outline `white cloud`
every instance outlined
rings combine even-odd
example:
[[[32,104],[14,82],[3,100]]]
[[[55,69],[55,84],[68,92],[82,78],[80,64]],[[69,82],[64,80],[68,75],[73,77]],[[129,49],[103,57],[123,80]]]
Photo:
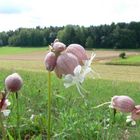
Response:
[[[4,11],[0,10],[0,16],[1,22],[0,31],[5,30],[16,29],[20,27],[35,27],[39,25],[42,27],[45,26],[62,26],[68,24],[75,24],[87,26],[91,25],[110,24],[113,22],[122,22],[139,21],[140,19],[140,10],[139,5],[140,7],[140,1],[138,0],[129,1],[131,0],[1,0],[0,7]],[[10,10],[11,12],[13,14],[10,14]]]

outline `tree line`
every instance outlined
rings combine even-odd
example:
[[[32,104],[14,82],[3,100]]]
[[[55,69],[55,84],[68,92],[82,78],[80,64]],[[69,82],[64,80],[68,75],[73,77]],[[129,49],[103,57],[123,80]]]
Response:
[[[91,26],[87,27],[76,25],[69,25],[61,27],[51,27],[53,26],[41,28],[42,27],[38,26],[35,28],[20,28],[14,31],[0,32],[0,46],[21,46],[26,47],[31,46],[36,47],[47,46],[53,42],[55,38],[57,38],[61,41],[67,45],[71,44],[72,43],[77,43],[82,45],[86,48],[104,48],[121,49],[125,48],[136,49],[140,48],[140,22],[132,22],[128,23],[116,23],[118,24],[113,23],[110,25]]]

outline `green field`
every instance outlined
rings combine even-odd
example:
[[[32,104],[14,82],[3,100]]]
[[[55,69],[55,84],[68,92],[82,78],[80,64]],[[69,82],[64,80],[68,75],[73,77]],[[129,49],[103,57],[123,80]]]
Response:
[[[47,47],[41,47],[43,48],[39,47],[34,48],[32,47],[27,48],[23,47],[10,47],[6,46],[8,47],[0,47],[0,55],[4,55],[7,54],[5,55],[12,54],[17,54],[30,53],[31,52],[44,50],[45,52],[46,48]]]
[[[108,63],[108,64],[119,65],[131,65],[140,66],[140,56],[130,56],[124,59],[119,58],[121,59],[115,59]]]
[[[136,127],[132,127],[124,122],[126,116],[119,113],[116,116],[116,121],[117,122],[113,123],[113,110],[109,109],[107,105],[97,109],[94,109],[93,107],[104,102],[109,101],[113,95],[128,95],[134,99],[138,105],[139,104],[140,98],[140,88],[139,83],[131,82],[124,82],[105,80],[99,80],[87,79],[83,84],[84,88],[90,92],[85,94],[87,102],[87,106],[86,107],[83,100],[77,91],[75,87],[73,87],[66,89],[64,88],[62,80],[57,79],[53,74],[52,81],[52,91],[53,96],[52,109],[52,138],[57,140],[58,139],[71,139],[73,140],[82,138],[83,140],[90,139],[112,139],[117,140],[125,136],[124,132],[127,130],[129,133],[129,138],[139,139],[140,135],[139,133],[140,129],[140,122],[138,122]],[[44,135],[45,138],[46,134],[46,127],[47,127],[45,123],[47,107],[46,105],[47,101],[47,73],[38,72],[16,71],[21,75],[24,80],[24,85],[22,89],[19,93],[20,110],[21,120],[21,132],[22,138],[29,134],[32,138],[32,139],[36,139]],[[9,96],[12,103],[10,107],[12,111],[10,115],[6,120],[7,124],[11,128],[8,128],[9,133],[16,139],[16,131],[15,127],[16,121],[15,103],[15,99],[13,93]],[[3,82],[6,76],[10,74],[12,71],[1,70],[0,81],[0,89],[3,89]],[[35,115],[34,119],[30,120],[31,115]],[[106,130],[106,128],[109,123],[109,126]],[[107,120],[110,119],[110,121]]]
[[[85,80],[82,86],[89,92],[84,94],[86,99],[84,99],[80,96],[75,86],[65,89],[63,85],[63,80],[59,79],[52,73],[52,110],[51,108],[52,116],[52,125],[51,136],[52,140],[117,140],[139,140],[140,136],[140,121],[137,121],[137,126],[131,126],[130,124],[126,124],[126,116],[129,114],[122,114],[118,112],[114,120],[113,114],[113,110],[109,109],[108,105],[103,106],[95,109],[94,107],[100,104],[111,100],[111,97],[115,95],[127,95],[131,97],[135,100],[136,104],[140,104],[140,67],[130,66],[118,66],[108,65],[93,63],[93,69],[100,74],[101,79],[97,77],[94,79],[90,78],[90,76]],[[39,61],[13,60],[9,61],[5,60],[0,60],[0,90],[4,90],[4,79],[10,74],[14,72],[18,72],[24,80],[24,85],[19,93],[20,113],[20,123],[21,135],[22,139],[28,138],[32,140],[46,140],[47,121],[47,106],[48,98],[47,100],[48,86],[47,72],[45,69],[43,60]],[[10,107],[11,111],[10,115],[5,119],[5,123],[11,139],[17,139],[16,118],[16,107],[15,96],[13,93],[9,95],[11,103]],[[85,100],[88,103],[85,106]],[[32,115],[35,118],[30,119]]]

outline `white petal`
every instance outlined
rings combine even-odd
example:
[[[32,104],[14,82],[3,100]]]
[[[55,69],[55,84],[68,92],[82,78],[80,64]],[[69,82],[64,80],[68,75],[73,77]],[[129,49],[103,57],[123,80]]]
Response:
[[[9,110],[3,110],[0,112],[3,112],[4,116],[8,116],[9,115],[11,111]]]
[[[30,118],[30,120],[33,120],[35,116],[33,113]]]
[[[5,101],[5,102],[7,105],[8,106],[11,104],[7,98]]]
[[[130,119],[131,119],[131,116],[130,115],[125,118]]]
[[[79,65],[75,67],[74,71],[74,75],[79,75],[81,72],[82,67]]]
[[[70,74],[68,74],[64,76],[64,82],[69,83],[71,83],[73,80],[73,76]]]
[[[127,124],[128,123],[132,121],[132,119],[126,119]]]
[[[89,67],[88,67],[84,69],[83,70],[83,74],[82,74],[85,79],[85,77],[86,75],[92,71],[93,70]]]
[[[132,126],[135,126],[136,125],[136,121],[133,120],[131,123]]]
[[[64,87],[67,88],[73,85],[74,84],[68,83],[64,83]]]
[[[112,104],[111,105],[110,103],[109,108],[115,109],[114,108]]]
[[[89,60],[84,60],[83,62],[85,67],[88,67],[89,65]]]
[[[95,53],[92,53],[91,56],[89,63],[90,66],[92,62],[96,55]]]
[[[84,76],[83,78],[82,74],[72,77],[74,78],[73,81],[76,85],[77,82],[79,84],[83,83],[84,79]]]
[[[93,61],[94,57],[95,59],[96,54],[93,52],[91,55],[90,61]]]
[[[74,84],[73,81],[73,76],[70,74],[66,75],[65,74],[63,81],[64,79],[64,84],[65,88],[67,88],[73,85]]]

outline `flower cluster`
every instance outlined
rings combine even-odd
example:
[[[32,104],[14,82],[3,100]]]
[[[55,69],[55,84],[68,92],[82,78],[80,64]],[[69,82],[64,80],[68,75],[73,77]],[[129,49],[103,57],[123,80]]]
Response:
[[[93,58],[94,60],[95,55],[94,53],[92,54],[90,60],[88,57],[85,50],[81,45],[77,44],[70,44],[70,45],[66,47],[66,45],[58,40],[57,38],[51,45],[50,48],[50,52],[48,52],[45,58],[45,65],[47,70],[50,71],[54,71],[58,78],[63,78],[65,88],[67,88],[71,86],[76,85],[77,88],[80,94],[84,97],[81,91],[84,90],[81,85],[83,82],[87,74],[91,72],[95,72],[91,69],[91,65]]]
[[[139,120],[140,118],[140,105],[135,105],[135,103],[133,99],[128,96],[127,96],[121,95],[123,96],[116,96],[112,97],[110,107],[117,110],[118,111],[122,112],[123,113],[130,113],[129,117],[128,115],[127,118],[126,122],[131,122],[132,125],[135,125],[136,124],[136,120]]]

